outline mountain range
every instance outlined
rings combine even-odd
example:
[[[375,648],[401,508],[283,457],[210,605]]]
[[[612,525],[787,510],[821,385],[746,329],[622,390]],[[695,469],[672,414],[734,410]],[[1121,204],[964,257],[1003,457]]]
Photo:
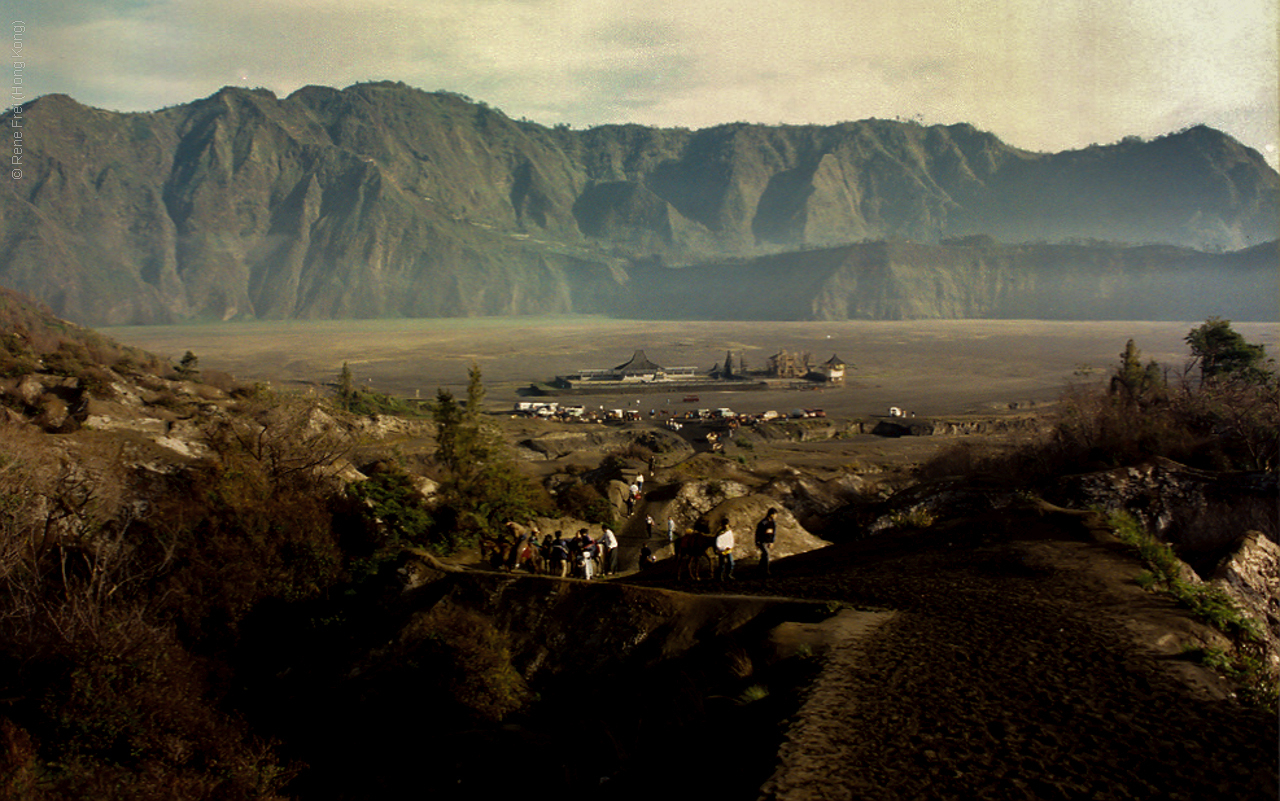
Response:
[[[1208,127],[1055,154],[1020,151],[967,124],[932,126],[876,119],[822,126],[725,125],[699,130],[613,125],[581,130],[517,120],[463,96],[380,81],[338,89],[309,85],[281,99],[267,90],[226,88],[207,98],[153,112],[119,113],[85,106],[64,95],[47,95],[4,117],[5,127],[22,131],[19,161],[0,195],[0,284],[36,297],[61,315],[89,326],[205,320],[589,313],[658,318],[783,319],[1026,317],[1057,319],[1276,319],[1280,178],[1259,153]]]

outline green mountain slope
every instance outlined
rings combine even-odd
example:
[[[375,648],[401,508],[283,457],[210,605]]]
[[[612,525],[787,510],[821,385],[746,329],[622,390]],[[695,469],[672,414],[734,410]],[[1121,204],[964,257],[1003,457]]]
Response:
[[[1162,138],[1056,154],[1021,152],[968,125],[932,126],[877,120],[822,126],[726,125],[699,131],[610,125],[581,132],[513,120],[498,111],[450,93],[427,93],[389,82],[340,89],[306,87],[281,100],[266,90],[225,89],[208,98],[155,112],[122,114],[86,107],[65,96],[45,96],[25,107],[23,175],[0,190],[0,282],[45,301],[60,315],[94,325],[202,319],[588,313],[664,314],[636,290],[672,273],[651,268],[733,263],[786,272],[812,259],[803,252],[880,239],[933,243],[985,233],[1007,243],[1099,238],[1122,244],[1157,243],[1213,250],[1238,250],[1277,238],[1280,178],[1257,153],[1203,126]],[[960,274],[923,287],[899,266],[900,298],[861,296],[866,279],[846,272],[832,284],[803,283],[821,294],[797,302],[811,316],[982,316],[1001,306]],[[941,270],[951,255],[929,257]]]

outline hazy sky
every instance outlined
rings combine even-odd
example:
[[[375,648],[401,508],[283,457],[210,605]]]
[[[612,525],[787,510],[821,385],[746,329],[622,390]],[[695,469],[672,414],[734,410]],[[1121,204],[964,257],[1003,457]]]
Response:
[[[1112,142],[1128,135],[1152,137],[1202,122],[1225,131],[1278,162],[1278,0],[647,0],[18,0],[5,0],[27,29],[20,39],[23,87],[33,96],[62,91],[87,104],[119,110],[148,110],[208,96],[226,84],[268,88],[282,96],[308,83],[342,87],[365,80],[397,80],[425,90],[448,89],[485,101],[514,117],[579,126],[619,122],[698,128],[731,121],[822,124],[870,117],[916,119],[925,123],[969,122],[1019,147],[1047,152]]]

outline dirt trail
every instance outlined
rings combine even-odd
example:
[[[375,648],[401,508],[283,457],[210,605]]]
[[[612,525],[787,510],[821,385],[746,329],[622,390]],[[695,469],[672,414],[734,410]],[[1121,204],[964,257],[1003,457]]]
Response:
[[[1212,641],[1214,635],[1165,598],[1142,591],[1134,581],[1141,567],[1118,546],[1094,540],[1079,520],[1010,512],[896,536],[872,538],[783,560],[769,584],[753,578],[747,565],[734,592],[763,592],[840,601],[865,609],[895,610],[893,616],[852,617],[841,623],[845,638],[826,652],[824,670],[788,729],[775,774],[761,790],[769,799],[1034,798],[1277,798],[1277,718],[1234,701],[1227,683],[1178,655],[1183,644]]]
[[[809,691],[808,697],[779,752],[777,770],[761,790],[764,796],[782,801],[799,801],[816,798],[856,798],[855,789],[859,784],[859,765],[838,757],[847,739],[848,729],[856,718],[855,709],[874,688],[863,681],[858,666],[865,657],[864,640],[875,630],[893,617],[894,613],[844,610],[822,626],[833,640],[828,646],[823,670]]]

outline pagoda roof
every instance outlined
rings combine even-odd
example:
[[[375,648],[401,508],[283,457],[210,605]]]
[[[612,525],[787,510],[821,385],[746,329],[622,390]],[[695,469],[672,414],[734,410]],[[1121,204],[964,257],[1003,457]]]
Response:
[[[647,357],[642,349],[638,349],[634,353],[631,359],[627,362],[614,368],[614,372],[627,373],[647,373],[663,370],[660,366],[650,361]]]

